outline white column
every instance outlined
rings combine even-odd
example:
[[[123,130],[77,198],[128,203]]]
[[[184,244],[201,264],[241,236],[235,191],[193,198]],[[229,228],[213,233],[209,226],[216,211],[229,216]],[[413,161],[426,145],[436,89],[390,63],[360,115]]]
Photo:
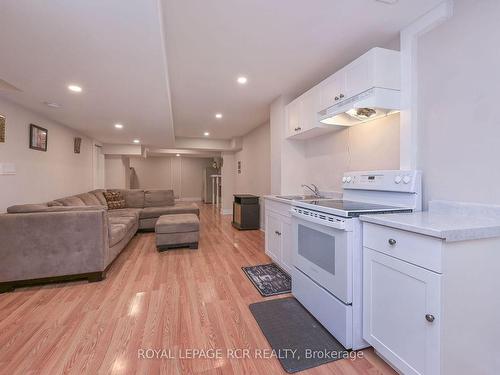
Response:
[[[216,187],[215,180],[214,176],[211,176],[212,184],[212,204],[215,204],[216,201],[215,200],[216,193],[215,192]]]

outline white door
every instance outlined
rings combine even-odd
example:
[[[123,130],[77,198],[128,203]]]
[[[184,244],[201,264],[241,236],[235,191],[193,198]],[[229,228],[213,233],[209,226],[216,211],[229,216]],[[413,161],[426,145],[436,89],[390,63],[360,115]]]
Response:
[[[280,216],[269,211],[266,217],[266,229],[265,233],[266,237],[266,252],[274,261],[280,265],[281,261],[281,238],[282,234],[281,221]]]
[[[320,110],[323,110],[341,101],[344,97],[340,98],[341,94],[345,96],[343,93],[345,85],[345,74],[343,70],[340,70],[325,80],[321,85],[319,89],[320,91]]]
[[[291,274],[293,265],[293,258],[292,227],[291,218],[282,218],[282,229],[281,242],[282,266],[287,273]]]
[[[367,341],[383,356],[404,374],[415,374],[430,375],[439,374],[440,341],[440,275],[425,269],[372,250],[365,247],[363,258],[363,338]]]

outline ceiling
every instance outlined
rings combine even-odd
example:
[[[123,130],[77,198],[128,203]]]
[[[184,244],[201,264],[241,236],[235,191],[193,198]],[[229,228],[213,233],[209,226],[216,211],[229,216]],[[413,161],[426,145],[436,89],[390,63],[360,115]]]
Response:
[[[372,47],[381,46],[397,38],[400,30],[439,3],[442,0],[401,0],[393,6],[371,0],[218,0],[214,1],[198,0],[167,0],[165,4],[167,52],[172,95],[173,111],[176,136],[200,137],[207,129],[215,138],[228,138],[241,135],[269,120],[269,104],[280,94],[298,94],[305,91]],[[236,78],[241,74],[248,76],[248,84],[244,87],[237,85]],[[224,114],[223,120],[215,120],[214,115],[217,111]]]
[[[205,131],[210,131],[210,138],[228,139],[245,133],[268,120],[270,102],[281,94],[298,95],[372,47],[383,46],[396,39],[400,30],[437,4],[441,0],[401,0],[393,6],[370,0],[132,0],[0,0],[0,79],[20,90],[5,89],[6,84],[0,85],[0,95],[42,114],[46,117],[74,128],[103,142],[112,143],[128,143],[137,138],[144,144],[156,147],[174,147],[174,135],[185,137],[202,137]],[[68,92],[67,85],[71,83],[81,85],[84,91],[79,94]],[[237,85],[236,77],[246,75],[249,81],[245,86]],[[57,102],[61,108],[49,108],[42,102]],[[119,122],[125,127],[117,131],[113,125]],[[224,113],[219,121],[213,116],[218,112]]]
[[[163,146],[172,146],[174,139],[165,61],[165,47],[158,4],[157,0],[0,0],[0,77],[23,92],[0,90],[0,94],[49,118],[79,130],[103,142],[120,143],[130,143],[134,139],[140,139],[143,144]],[[79,94],[68,92],[67,85],[71,83],[81,85],[84,91]],[[61,107],[56,109],[45,106],[44,101],[58,103]],[[115,123],[122,123],[125,127],[121,131],[114,128]]]

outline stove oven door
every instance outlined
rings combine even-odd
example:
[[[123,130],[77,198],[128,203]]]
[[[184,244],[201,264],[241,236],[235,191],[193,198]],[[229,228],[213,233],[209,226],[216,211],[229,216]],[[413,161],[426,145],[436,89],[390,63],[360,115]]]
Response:
[[[319,223],[319,220],[312,221],[296,216],[293,217],[293,262],[294,266],[322,287],[346,304],[352,303],[352,231],[338,228]]]

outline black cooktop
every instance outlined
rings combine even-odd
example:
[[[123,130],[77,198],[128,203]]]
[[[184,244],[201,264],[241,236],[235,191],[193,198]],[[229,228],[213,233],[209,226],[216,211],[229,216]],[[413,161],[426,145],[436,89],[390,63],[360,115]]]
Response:
[[[321,211],[320,207],[324,207],[328,209],[343,211],[347,214],[348,217],[354,217],[358,216],[362,214],[375,213],[379,213],[396,212],[400,213],[405,212],[411,212],[413,210],[395,206],[393,206],[376,204],[361,202],[342,200],[325,199],[321,200],[311,201],[304,202],[304,203],[316,206],[318,211]]]

